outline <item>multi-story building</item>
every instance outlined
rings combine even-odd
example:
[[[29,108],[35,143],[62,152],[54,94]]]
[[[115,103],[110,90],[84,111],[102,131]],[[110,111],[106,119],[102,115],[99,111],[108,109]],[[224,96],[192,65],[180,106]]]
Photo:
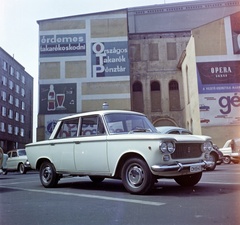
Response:
[[[240,79],[240,69],[239,38],[240,28],[239,23],[240,1],[224,0],[218,0],[212,1],[206,0],[181,3],[148,6],[128,9],[129,43],[131,79],[132,109],[143,112],[149,117],[156,126],[167,125],[181,126],[187,128],[196,134],[204,134],[212,136],[215,143],[221,146],[226,140],[240,135]]]
[[[239,79],[239,70],[233,68],[238,68],[240,60],[239,55],[239,22],[240,0],[202,0],[197,1],[139,7],[113,11],[38,21],[40,40],[39,50],[40,72],[39,76],[40,92],[39,100],[40,104],[40,109],[38,117],[38,140],[47,138],[50,134],[56,119],[65,115],[78,112],[101,109],[102,103],[106,101],[111,109],[129,109],[145,113],[156,126],[165,125],[175,125],[187,128],[196,134],[207,134],[213,137],[215,143],[220,145],[227,139],[237,135],[239,128]],[[210,73],[215,73],[215,67],[220,69],[214,76],[224,76],[228,78],[232,75],[237,79],[228,81],[231,87],[236,87],[230,93],[225,87],[223,97],[222,81],[216,79],[214,84],[201,83],[202,76],[208,76],[207,71],[201,72],[206,68],[210,69]],[[207,90],[217,88],[213,97]],[[216,129],[223,131],[227,127],[228,135],[223,132],[217,133]],[[229,76],[221,70],[228,70]],[[231,106],[231,112],[225,110]],[[217,120],[224,117],[226,120]],[[209,106],[210,102],[215,104]],[[221,112],[226,112],[223,116]]]
[[[0,48],[0,91],[1,95],[0,102],[0,145],[6,153],[9,150],[17,148],[24,148],[25,144],[32,142],[33,118],[33,78],[25,71],[24,67],[20,64],[11,56],[7,52]]]
[[[107,102],[112,109],[131,109],[130,86],[130,77],[128,53],[127,10],[118,10],[114,11],[53,19],[38,21],[40,38],[39,55],[40,68],[39,73],[39,108],[37,134],[37,139],[39,140],[48,138],[57,119],[70,114],[92,110],[102,109],[103,102]]]

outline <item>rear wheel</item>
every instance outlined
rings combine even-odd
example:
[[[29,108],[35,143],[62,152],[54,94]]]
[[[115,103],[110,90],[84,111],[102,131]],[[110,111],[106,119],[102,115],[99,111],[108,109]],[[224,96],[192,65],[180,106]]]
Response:
[[[23,163],[20,163],[18,168],[20,173],[22,174],[26,174],[26,169]]]
[[[121,175],[122,180],[123,184],[127,191],[131,193],[132,194],[145,194],[149,192],[152,188],[154,183],[154,177],[145,161],[139,158],[129,158],[124,164],[122,168]]]
[[[231,158],[229,156],[225,156],[223,159],[223,162],[226,164],[230,164],[231,162]]]
[[[182,186],[189,187],[196,185],[200,180],[202,176],[202,172],[199,173],[197,173],[188,175],[178,176],[180,177],[175,177],[174,179],[178,184]]]
[[[49,162],[45,162],[42,165],[41,164],[39,176],[40,174],[40,180],[43,186],[47,188],[51,188],[56,186],[58,182],[58,174],[57,174],[53,164]]]

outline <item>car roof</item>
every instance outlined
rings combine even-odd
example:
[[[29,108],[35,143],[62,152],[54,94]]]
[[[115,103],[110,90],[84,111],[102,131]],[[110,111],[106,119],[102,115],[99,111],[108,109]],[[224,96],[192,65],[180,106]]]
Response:
[[[145,116],[144,114],[137,112],[125,110],[101,110],[97,111],[94,111],[79,113],[72,115],[61,118],[58,120],[63,120],[70,119],[82,116],[87,116],[99,114],[100,115],[104,115],[112,113],[121,113],[136,114]]]

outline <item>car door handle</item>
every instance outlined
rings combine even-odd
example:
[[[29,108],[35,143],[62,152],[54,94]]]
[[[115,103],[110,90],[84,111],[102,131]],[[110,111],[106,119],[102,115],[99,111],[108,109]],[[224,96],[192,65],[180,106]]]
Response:
[[[80,144],[81,142],[80,141],[76,141],[75,144]]]

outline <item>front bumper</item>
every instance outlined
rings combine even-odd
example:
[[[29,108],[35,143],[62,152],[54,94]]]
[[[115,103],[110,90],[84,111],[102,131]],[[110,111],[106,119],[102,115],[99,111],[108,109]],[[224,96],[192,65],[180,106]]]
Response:
[[[189,169],[189,171],[191,167],[201,167],[203,171],[205,168],[210,167],[213,165],[213,162],[209,161],[202,161],[202,162],[186,164],[183,164],[178,162],[177,161],[175,165],[154,165],[151,167],[152,171],[157,172],[166,172],[171,171],[180,172],[185,169]]]

